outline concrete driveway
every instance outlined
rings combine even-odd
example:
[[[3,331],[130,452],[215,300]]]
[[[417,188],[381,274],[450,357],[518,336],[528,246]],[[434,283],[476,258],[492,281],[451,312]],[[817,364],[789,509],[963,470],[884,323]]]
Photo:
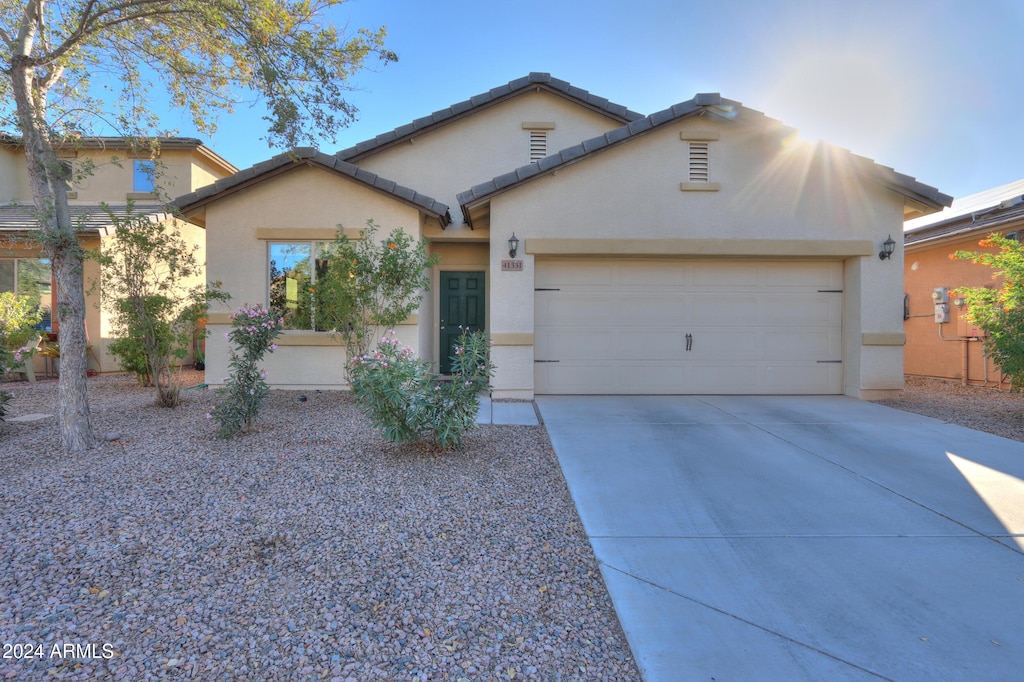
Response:
[[[1024,668],[1024,444],[923,417],[843,397],[577,397],[549,396],[536,399],[635,657],[647,682],[666,680],[1020,680]]]

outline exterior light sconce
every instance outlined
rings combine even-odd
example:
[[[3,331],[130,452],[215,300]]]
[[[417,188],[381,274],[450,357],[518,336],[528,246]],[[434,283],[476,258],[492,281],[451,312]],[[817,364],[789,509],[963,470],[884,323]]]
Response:
[[[882,251],[880,251],[878,255],[881,260],[886,260],[890,259],[895,249],[896,243],[890,235],[882,244]]]
[[[509,251],[509,257],[514,259],[517,255],[519,243],[519,239],[513,234],[508,241]]]

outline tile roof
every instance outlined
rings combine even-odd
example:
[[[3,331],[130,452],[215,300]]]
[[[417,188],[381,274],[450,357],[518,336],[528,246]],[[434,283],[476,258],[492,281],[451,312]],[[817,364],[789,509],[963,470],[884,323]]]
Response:
[[[127,205],[109,205],[105,207],[98,205],[70,205],[72,220],[78,229],[100,233],[112,224],[110,213],[119,218],[144,215],[153,216],[160,220],[170,218],[168,214],[164,213],[162,207],[135,204],[130,213]],[[22,204],[10,204],[0,206],[0,232],[24,232],[39,229],[34,206]]]
[[[706,111],[723,119],[736,119],[740,114],[771,121],[786,130],[793,130],[766,116],[761,112],[745,107],[739,102],[723,98],[717,93],[702,93],[689,100],[631,122],[621,128],[615,129],[505,174],[501,175],[458,194],[457,199],[468,222],[468,205],[479,203],[528,180],[550,173],[671,122]],[[952,199],[935,188],[924,184],[911,177],[846,150],[839,150],[846,153],[859,170],[866,173],[884,185],[908,197],[936,208],[949,205]]]
[[[171,203],[171,207],[184,212],[197,208],[219,197],[224,193],[238,190],[252,181],[257,181],[263,176],[281,171],[302,164],[319,166],[352,178],[375,189],[416,207],[440,220],[443,226],[451,222],[448,206],[430,197],[386,179],[334,156],[326,154],[310,147],[302,147],[275,156],[191,193],[179,197]]]
[[[519,78],[424,117],[418,119],[337,153],[338,158],[350,161],[366,155],[434,127],[442,125],[465,115],[469,112],[495,103],[528,89],[538,87],[570,98],[594,110],[625,122],[641,119],[643,115],[556,78],[549,73],[533,72],[524,77]]]

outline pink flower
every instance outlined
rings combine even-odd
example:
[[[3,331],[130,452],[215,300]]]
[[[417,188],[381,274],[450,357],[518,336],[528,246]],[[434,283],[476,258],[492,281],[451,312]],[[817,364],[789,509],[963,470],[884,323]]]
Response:
[[[270,351],[274,351],[277,349],[277,345],[273,343],[269,346]]]

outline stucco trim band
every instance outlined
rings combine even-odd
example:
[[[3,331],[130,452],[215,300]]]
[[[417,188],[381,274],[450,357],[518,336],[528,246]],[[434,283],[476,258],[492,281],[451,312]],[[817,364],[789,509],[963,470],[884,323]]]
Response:
[[[495,333],[490,336],[493,346],[534,346],[534,333]]]
[[[720,191],[720,183],[716,182],[680,182],[680,191]]]
[[[208,314],[207,321],[207,325],[232,325],[231,313],[223,312],[214,312]],[[315,336],[318,338],[331,335],[330,332],[308,332],[288,330],[280,338],[284,338],[284,336],[295,336],[302,335]],[[413,314],[398,324],[401,326],[415,326],[419,324],[418,314]],[[325,345],[323,344],[302,344],[305,345]],[[297,345],[295,344],[282,344],[285,345]],[[277,344],[282,345],[278,340]]]
[[[642,256],[675,257],[687,256],[821,258],[843,258],[874,255],[874,245],[871,240],[731,239],[577,239],[561,238],[526,238],[524,248],[525,252],[532,255],[571,256]]]
[[[324,240],[333,241],[337,233],[337,228],[286,228],[277,227],[273,228],[256,228],[256,240]],[[352,240],[361,240],[363,230],[359,228],[343,228],[345,236]]]
[[[867,346],[898,346],[903,347],[906,343],[906,333],[862,333],[862,345]]]

